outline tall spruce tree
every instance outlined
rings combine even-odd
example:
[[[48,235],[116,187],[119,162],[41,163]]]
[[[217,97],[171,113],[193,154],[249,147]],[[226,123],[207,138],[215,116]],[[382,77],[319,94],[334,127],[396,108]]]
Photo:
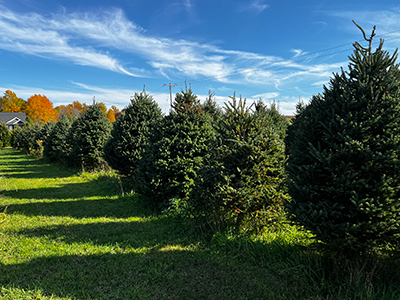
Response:
[[[157,124],[152,132],[148,145],[138,166],[138,174],[136,182],[138,191],[145,196],[149,204],[157,209],[162,207],[166,208],[170,207],[170,199],[180,199],[185,203],[192,189],[199,170],[202,166],[207,155],[209,155],[209,148],[210,142],[214,137],[214,132],[211,126],[209,117],[205,115],[195,94],[190,89],[176,94],[172,112],[161,120]]]
[[[192,194],[191,199],[196,210],[197,216],[205,216],[205,220],[213,226],[232,225],[239,229],[243,225],[247,229],[256,230],[276,220],[277,213],[281,210],[283,199],[288,197],[284,186],[285,180],[284,166],[286,161],[283,139],[267,116],[267,109],[263,112],[255,113],[251,108],[246,106],[246,99],[241,98],[237,101],[235,94],[229,103],[225,103],[226,107],[219,127],[216,142],[211,146],[210,156],[201,171]]]
[[[372,38],[376,34],[374,29],[367,49],[358,43],[354,44],[354,53],[350,58],[349,69],[333,76],[322,94],[313,97],[309,105],[300,109],[293,124],[289,129],[289,134],[287,139],[289,190],[292,200],[287,205],[297,222],[313,232],[323,244],[326,250],[330,250],[356,254],[379,251],[398,246],[400,241],[400,75],[399,66],[396,62],[398,50],[392,55],[382,49],[383,39],[374,53],[371,49]]]
[[[44,147],[44,156],[48,157],[51,161],[58,161],[62,163],[66,163],[67,158],[68,154],[67,135],[72,123],[71,118],[67,117],[67,115],[63,114],[55,125],[51,131],[47,140]]]
[[[4,122],[0,122],[0,148],[10,146],[11,136],[11,135],[8,128]]]
[[[102,166],[104,162],[104,155],[103,148],[107,140],[108,140],[111,129],[111,124],[106,117],[99,104],[93,103],[89,108],[82,113],[74,122],[70,128],[67,141],[71,149],[69,153],[69,159],[70,163],[80,166],[85,170],[90,171]]]
[[[119,117],[113,125],[110,138],[106,144],[104,150],[106,159],[110,166],[118,171],[125,176],[134,177],[137,169],[137,165],[143,154],[145,148],[148,143],[150,133],[155,124],[162,119],[162,111],[151,95],[146,94],[144,90],[142,93],[136,93],[131,100],[131,104],[127,107],[124,114]]]

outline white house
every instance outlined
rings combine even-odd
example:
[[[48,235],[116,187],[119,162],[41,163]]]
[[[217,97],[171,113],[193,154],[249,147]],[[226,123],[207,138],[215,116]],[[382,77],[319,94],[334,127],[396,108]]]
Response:
[[[16,126],[22,126],[26,120],[26,115],[25,113],[9,112],[0,112],[0,123],[3,122],[5,123],[9,130],[9,131],[13,130]]]

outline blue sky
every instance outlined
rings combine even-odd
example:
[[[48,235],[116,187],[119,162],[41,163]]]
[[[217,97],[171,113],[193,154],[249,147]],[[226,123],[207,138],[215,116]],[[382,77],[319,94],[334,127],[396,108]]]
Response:
[[[204,100],[209,90],[215,93],[215,98],[221,105],[234,93],[250,100],[261,98],[268,103],[274,100],[278,102],[280,111],[287,115],[293,114],[298,100],[308,101],[312,95],[323,91],[323,84],[327,84],[333,72],[339,72],[341,65],[346,69],[353,48],[351,44],[358,40],[364,44],[361,33],[351,20],[356,20],[370,35],[373,25],[377,26],[376,43],[381,37],[386,39],[385,49],[391,51],[400,45],[400,4],[396,1],[344,1],[230,0],[179,0],[173,1],[117,0],[113,1],[97,0],[0,0],[0,94],[9,89],[25,99],[34,94],[44,94],[53,102],[54,106],[71,103],[76,100],[91,104],[93,96],[108,106],[115,105],[120,108],[127,106],[132,95],[146,87],[146,91],[156,99],[164,111],[168,112],[169,100],[169,88],[162,85],[170,83],[177,84],[173,89],[173,94],[185,87],[185,77],[200,100]]]

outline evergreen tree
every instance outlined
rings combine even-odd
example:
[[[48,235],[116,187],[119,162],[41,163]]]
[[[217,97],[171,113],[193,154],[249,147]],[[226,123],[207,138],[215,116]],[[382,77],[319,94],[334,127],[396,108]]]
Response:
[[[289,157],[287,169],[289,176],[289,190],[292,200],[287,205],[297,222],[313,232],[318,240],[322,241],[326,249],[348,253],[356,253],[383,250],[388,247],[398,246],[400,239],[400,79],[399,65],[396,63],[397,51],[392,55],[382,49],[383,45],[382,39],[375,52],[370,51],[375,28],[368,48],[364,48],[358,43],[354,44],[354,53],[350,57],[349,70],[334,75],[322,94],[313,97],[309,105],[300,109],[289,131],[287,146]]]
[[[197,97],[193,94],[190,89],[185,92],[177,93],[173,107],[173,111],[159,122],[157,124],[152,132],[148,145],[140,162],[138,167],[137,186],[138,191],[144,195],[149,203],[155,208],[168,207],[172,198],[177,198],[186,201],[190,192],[192,189],[199,170],[202,166],[206,157],[209,153],[209,145],[214,136],[214,133],[209,121],[199,104]]]
[[[18,126],[17,125],[11,133],[11,139],[10,143],[12,147],[17,149],[22,150],[21,139],[22,132],[22,128]]]
[[[234,225],[238,228],[245,224],[247,229],[257,230],[261,227],[275,220],[277,214],[281,209],[283,200],[287,197],[284,185],[284,165],[286,161],[283,140],[269,122],[268,118],[256,115],[246,104],[246,99],[240,98],[238,102],[234,95],[232,101],[226,104],[226,110],[223,116],[217,139],[212,148],[210,157],[202,169],[197,183],[191,197],[199,215],[205,215],[208,222],[215,225],[224,224]]]
[[[150,95],[147,95],[144,91],[141,93],[135,93],[130,105],[126,109],[124,114],[119,117],[113,125],[110,138],[106,144],[104,150],[106,160],[111,167],[117,170],[122,174],[128,176],[133,177],[137,169],[137,165],[143,154],[145,148],[148,143],[150,132],[156,123],[162,119],[162,115],[161,110],[158,105]]]
[[[48,157],[51,161],[58,161],[62,163],[66,163],[67,158],[68,154],[67,141],[66,141],[68,133],[72,122],[70,118],[63,114],[55,125],[51,131],[47,140],[44,147],[44,156]]]
[[[108,119],[105,118],[105,114],[100,106],[94,103],[78,117],[71,127],[67,139],[67,143],[71,149],[69,155],[69,161],[87,171],[93,170],[104,165],[104,155],[103,148],[109,136],[111,129],[111,125]]]
[[[19,132],[14,129],[15,133],[16,142],[20,150],[22,150],[28,154],[37,157],[41,157],[43,148],[41,139],[42,137],[41,133],[43,128],[43,124],[39,123],[31,123],[33,124],[26,123]]]
[[[5,147],[11,146],[10,145],[11,137],[11,135],[8,128],[4,122],[1,122],[0,125],[0,148]]]
[[[209,90],[209,95],[206,99],[201,105],[202,108],[204,112],[210,116],[212,124],[215,128],[218,127],[219,122],[223,114],[223,110],[222,109],[215,100],[214,98],[215,94],[210,91]]]
[[[266,126],[275,130],[276,130],[279,135],[283,138],[286,136],[286,132],[289,125],[289,121],[285,117],[279,113],[276,102],[274,100],[271,104],[269,108],[260,98],[258,101],[254,103],[254,114],[257,119],[262,119]]]

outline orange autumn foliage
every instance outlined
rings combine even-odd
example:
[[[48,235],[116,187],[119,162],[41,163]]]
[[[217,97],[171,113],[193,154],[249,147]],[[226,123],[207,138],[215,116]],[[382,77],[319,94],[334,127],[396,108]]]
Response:
[[[78,117],[82,112],[88,108],[88,106],[84,103],[82,104],[78,101],[74,101],[72,104],[64,105],[57,106],[55,109],[56,109],[59,115],[59,116],[64,115],[68,116],[69,117],[73,116],[74,117]]]
[[[8,106],[8,110],[6,111],[11,112],[23,112],[23,108],[19,105],[17,104],[19,103],[11,102]]]
[[[106,105],[102,102],[98,102],[96,103],[99,107],[100,106],[101,111],[105,114],[107,114],[107,110]]]
[[[51,121],[56,121],[58,116],[57,111],[53,107],[52,102],[45,96],[35,94],[29,98],[27,102],[26,113],[34,122],[38,122],[45,123]]]
[[[113,110],[114,115],[120,112],[118,108],[116,106],[112,105],[111,108],[112,112]]]
[[[15,93],[10,90],[6,90],[3,97],[1,99],[2,104],[1,107],[1,111],[6,112],[24,112],[26,108],[27,102],[22,99],[17,97]]]
[[[116,119],[113,111],[111,110],[112,109],[108,110],[106,117],[110,122],[111,123],[113,123]]]

